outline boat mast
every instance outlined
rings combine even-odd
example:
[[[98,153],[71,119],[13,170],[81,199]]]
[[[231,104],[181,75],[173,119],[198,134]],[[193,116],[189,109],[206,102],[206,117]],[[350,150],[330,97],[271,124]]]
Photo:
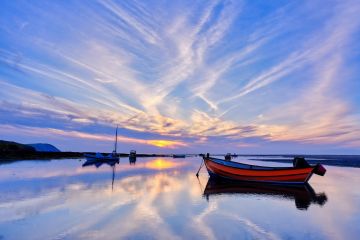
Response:
[[[117,150],[117,134],[118,130],[118,126],[117,124],[116,132],[115,141],[114,151],[116,154]]]

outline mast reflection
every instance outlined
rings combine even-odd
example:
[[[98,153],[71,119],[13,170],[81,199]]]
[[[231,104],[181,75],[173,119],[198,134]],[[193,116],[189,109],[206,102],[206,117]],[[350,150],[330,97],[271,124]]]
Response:
[[[206,187],[204,191],[203,196],[209,201],[210,196],[239,194],[240,195],[254,195],[266,197],[269,196],[295,201],[295,205],[297,209],[302,210],[307,210],[311,204],[316,204],[322,206],[326,203],[328,199],[325,193],[316,193],[312,187],[308,184],[303,185],[299,186],[290,186],[253,183],[245,183],[209,178]]]
[[[82,166],[82,167],[95,166],[97,168],[98,168],[104,164],[108,165],[112,167],[112,190],[113,192],[114,182],[115,176],[116,164],[119,164],[119,160],[96,161],[92,160],[87,160]]]

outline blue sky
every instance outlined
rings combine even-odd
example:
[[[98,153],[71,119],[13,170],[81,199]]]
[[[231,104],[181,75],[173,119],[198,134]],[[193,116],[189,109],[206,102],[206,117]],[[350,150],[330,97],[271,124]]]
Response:
[[[360,153],[360,17],[360,1],[354,1],[272,1],[42,1],[17,1],[0,2],[0,139],[11,140],[27,143],[49,142],[63,150],[80,151],[111,151],[115,125],[120,125],[119,150],[126,152],[132,149],[150,152],[207,152],[270,153],[325,153],[348,154]]]

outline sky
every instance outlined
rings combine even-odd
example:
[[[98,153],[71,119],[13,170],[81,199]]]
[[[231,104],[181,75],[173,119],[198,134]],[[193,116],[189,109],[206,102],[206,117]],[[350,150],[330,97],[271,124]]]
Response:
[[[108,0],[74,1],[17,0],[0,2],[0,139],[28,143],[50,143],[64,151],[112,151],[116,126],[119,125],[118,152],[127,152],[133,148],[140,152],[165,153],[191,153],[208,152],[212,153],[277,154],[283,153],[310,154],[360,154],[360,2],[356,0],[252,1],[112,1]]]

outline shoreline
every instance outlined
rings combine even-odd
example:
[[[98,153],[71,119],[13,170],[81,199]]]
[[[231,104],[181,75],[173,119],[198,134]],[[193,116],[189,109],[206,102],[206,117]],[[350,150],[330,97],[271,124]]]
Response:
[[[84,155],[86,153],[95,153],[93,152],[8,152],[6,153],[1,153],[0,160],[0,162],[22,160],[49,160],[54,159],[75,158],[85,158]],[[143,154],[139,153],[141,154],[136,154],[137,157],[172,157],[172,154]],[[129,157],[129,153],[118,153],[119,158],[120,157]]]
[[[13,161],[50,160],[69,159],[67,158],[76,159],[83,159],[85,153],[95,153],[93,152],[36,152],[20,151],[18,152],[1,152],[0,159],[0,163],[13,162]],[[351,167],[360,168],[360,155],[309,155],[305,154],[303,155],[310,164],[321,163],[325,165],[347,167]],[[269,162],[292,163],[292,158],[297,155],[284,154],[274,155],[266,154],[262,155],[258,154],[239,154],[238,157],[249,157],[248,161],[249,160]],[[173,157],[174,154],[153,154],[137,153],[135,157]],[[118,153],[119,158],[129,157],[130,153]],[[185,154],[189,157],[193,157],[198,156],[198,154]],[[226,154],[214,154],[214,156],[223,156]],[[233,159],[236,161],[236,158]]]

